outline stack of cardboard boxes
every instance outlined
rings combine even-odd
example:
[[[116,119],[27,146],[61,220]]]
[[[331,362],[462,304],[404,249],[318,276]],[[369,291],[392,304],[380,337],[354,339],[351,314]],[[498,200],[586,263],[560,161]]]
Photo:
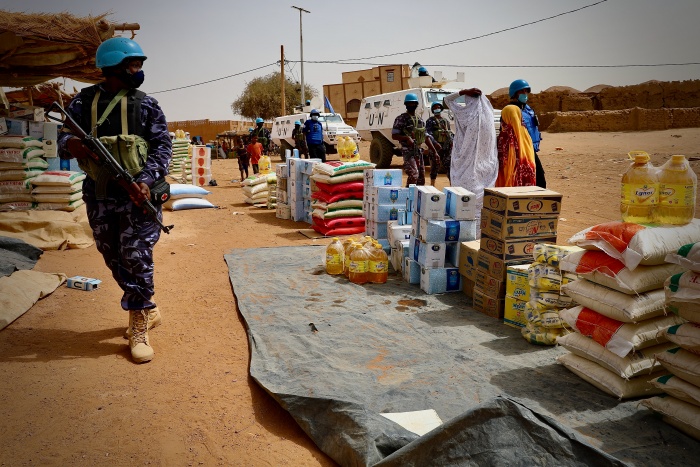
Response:
[[[409,194],[409,188],[402,188],[402,171],[398,169],[375,169],[364,171],[364,184],[363,215],[365,219],[365,233],[378,241],[390,256],[392,247],[389,241],[388,223],[391,221],[396,222],[405,222],[406,214],[406,204]]]
[[[303,222],[312,223],[312,192],[310,175],[312,174],[313,165],[320,162],[320,159],[311,159],[289,158],[287,162],[289,172],[287,179],[287,202],[290,207],[290,215],[292,220],[299,222]]]
[[[484,205],[481,215],[481,237],[478,250],[474,244],[462,245],[460,267],[464,276],[473,283],[473,305],[476,310],[498,319],[503,319],[504,315],[506,296],[507,271],[509,266],[532,262],[534,245],[538,243],[556,243],[557,229],[562,197],[559,193],[537,187],[486,188],[484,195]],[[517,287],[511,286],[511,294],[516,295],[523,292],[516,292]],[[523,280],[527,282],[527,268]],[[475,266],[468,261],[473,261],[476,256]],[[512,305],[517,302],[509,301]]]

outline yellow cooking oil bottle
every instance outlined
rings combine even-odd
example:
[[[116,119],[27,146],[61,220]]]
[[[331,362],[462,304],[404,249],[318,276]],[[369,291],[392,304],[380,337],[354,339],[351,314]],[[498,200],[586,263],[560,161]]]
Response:
[[[656,211],[659,199],[659,193],[658,170],[651,165],[649,155],[642,151],[634,151],[629,155],[634,157],[634,162],[622,176],[620,213],[623,221],[628,222],[642,224],[654,223]]]
[[[325,259],[326,272],[331,275],[336,275],[343,274],[344,270],[344,248],[338,237],[334,237],[326,249],[326,261]]]
[[[388,256],[379,243],[375,242],[372,246],[370,259],[369,262],[369,282],[381,284],[386,283],[388,279]]]
[[[356,239],[347,239],[343,241],[344,249],[344,275],[349,278],[350,254],[354,249],[360,245],[360,242]]]
[[[670,160],[660,167],[659,176],[659,190],[660,194],[659,205],[657,209],[657,222],[661,224],[682,225],[691,222],[695,215],[697,184],[697,176],[684,155],[672,155]]]
[[[368,271],[370,255],[370,251],[363,245],[358,243],[354,249],[350,252],[350,262],[348,278],[350,281],[356,284],[364,284],[368,282]]]

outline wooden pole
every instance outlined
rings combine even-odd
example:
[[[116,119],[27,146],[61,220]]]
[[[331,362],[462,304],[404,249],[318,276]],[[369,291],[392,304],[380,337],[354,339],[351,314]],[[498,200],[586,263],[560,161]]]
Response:
[[[286,106],[285,89],[285,85],[284,56],[284,47],[285,46],[281,45],[281,62],[280,60],[281,66],[281,116],[286,115]]]

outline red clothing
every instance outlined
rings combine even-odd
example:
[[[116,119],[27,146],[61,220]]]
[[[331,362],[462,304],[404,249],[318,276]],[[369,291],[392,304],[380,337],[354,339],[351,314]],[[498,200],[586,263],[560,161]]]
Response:
[[[250,156],[251,164],[258,164],[261,156],[263,152],[263,148],[262,144],[258,142],[259,143],[252,144],[252,143],[247,146],[247,151]]]

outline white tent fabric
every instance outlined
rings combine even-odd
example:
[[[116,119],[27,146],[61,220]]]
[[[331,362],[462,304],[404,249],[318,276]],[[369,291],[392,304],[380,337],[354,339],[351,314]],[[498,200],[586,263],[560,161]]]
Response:
[[[480,220],[480,214],[483,203],[484,188],[494,186],[498,171],[498,161],[493,107],[484,94],[477,98],[466,96],[464,105],[455,101],[460,97],[458,92],[445,96],[444,101],[455,117],[455,134],[451,158],[451,186],[460,186],[476,194],[477,202],[477,220]],[[477,238],[480,237],[479,221],[477,223]]]

